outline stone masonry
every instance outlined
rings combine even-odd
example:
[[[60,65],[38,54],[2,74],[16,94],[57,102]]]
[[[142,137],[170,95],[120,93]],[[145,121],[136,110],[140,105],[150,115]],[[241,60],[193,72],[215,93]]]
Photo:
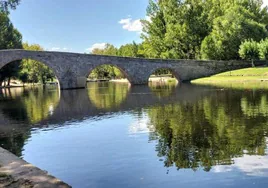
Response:
[[[219,61],[211,60],[207,61],[197,60],[173,60],[151,59],[134,58],[124,57],[108,56],[85,54],[62,52],[16,50],[0,50],[0,68],[13,61],[24,59],[31,59],[39,61],[50,67],[54,72],[58,79],[59,83],[61,89],[70,89],[85,88],[86,84],[86,79],[93,69],[101,65],[107,64],[112,65],[120,69],[127,78],[131,84],[135,85],[142,84],[147,84],[150,76],[152,74],[158,69],[162,68],[166,68],[172,71],[173,75],[181,82],[188,81],[199,78],[208,76],[227,71],[250,67],[251,67],[251,62],[247,61]],[[254,63],[257,66],[264,66],[268,63],[265,61],[258,61]]]

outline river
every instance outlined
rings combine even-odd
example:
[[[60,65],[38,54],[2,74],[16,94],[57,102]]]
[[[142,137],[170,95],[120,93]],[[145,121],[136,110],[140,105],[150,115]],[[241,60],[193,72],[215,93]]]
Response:
[[[267,187],[268,181],[268,152],[267,148],[268,140],[268,91],[267,87],[255,87],[247,86],[243,87],[207,86],[169,83],[167,84],[155,83],[148,86],[133,86],[123,83],[88,83],[88,89],[59,91],[55,86],[49,86],[45,88],[16,88],[0,90],[0,143],[2,147],[75,187],[81,188],[85,187],[98,188],[113,187],[124,188],[141,187],[148,188],[199,187]]]

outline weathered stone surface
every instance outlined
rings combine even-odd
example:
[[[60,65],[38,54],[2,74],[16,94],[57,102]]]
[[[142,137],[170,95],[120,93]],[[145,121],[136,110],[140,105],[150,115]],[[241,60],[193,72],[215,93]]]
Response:
[[[13,61],[24,59],[33,59],[41,62],[53,69],[59,81],[61,89],[84,88],[86,85],[86,78],[93,69],[100,65],[109,64],[118,67],[125,75],[128,79],[130,83],[135,85],[140,84],[147,84],[151,74],[158,69],[162,68],[166,68],[170,69],[179,81],[188,81],[194,79],[208,76],[230,70],[234,70],[244,68],[251,67],[251,62],[247,61],[211,61],[189,60],[173,60],[151,59],[133,58],[125,57],[105,56],[85,54],[61,52],[34,51],[18,50],[0,50],[0,68]],[[262,66],[267,65],[267,61],[259,61],[254,63],[257,66]]]
[[[0,187],[8,187],[12,188],[12,187],[41,188],[69,188],[72,186],[70,186],[58,179],[48,174],[44,171],[30,164],[16,156],[4,149],[0,147]]]

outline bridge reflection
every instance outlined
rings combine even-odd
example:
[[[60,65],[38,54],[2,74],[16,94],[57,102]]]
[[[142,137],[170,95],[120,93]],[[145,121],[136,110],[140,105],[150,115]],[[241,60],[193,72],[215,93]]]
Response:
[[[15,88],[2,90],[0,112],[0,130],[8,129],[14,126],[18,128],[24,125],[28,124],[39,127],[45,126],[48,124],[61,124],[67,121],[74,120],[83,120],[85,117],[102,116],[106,114],[135,110],[142,108],[159,104],[168,104],[177,101],[190,101],[195,100],[209,93],[209,91],[205,88],[200,90],[200,87],[186,84],[180,85],[175,85],[169,84],[165,86],[161,85],[139,86],[130,87],[126,84],[104,83],[90,83],[88,90],[74,90],[60,91],[56,89],[43,89],[37,88],[31,89]],[[164,86],[168,89],[161,90]]]
[[[154,140],[156,144],[155,149],[157,155],[163,162],[165,167],[190,168],[194,170],[201,168],[206,171],[210,171],[213,165],[229,165],[234,163],[234,158],[241,157],[245,154],[263,156],[267,154],[267,138],[268,126],[267,122],[268,112],[268,96],[267,92],[252,90],[243,90],[221,89],[213,87],[197,86],[184,84],[175,86],[169,85],[155,85],[150,87],[140,86],[130,87],[126,85],[95,83],[86,90],[76,90],[62,91],[59,98],[59,90],[35,90],[31,95],[28,90],[3,91],[0,109],[0,142],[7,149],[20,156],[25,142],[30,137],[32,128],[40,128],[53,125],[60,126],[71,120],[76,122],[95,117],[105,118],[109,115],[124,112],[146,114],[146,121],[141,117],[142,130],[147,127],[149,131],[149,141]],[[40,103],[28,104],[32,96],[46,100]],[[160,87],[167,87],[166,92],[162,95]],[[17,111],[13,112],[18,106],[22,106]],[[119,96],[117,99],[114,95],[116,92]],[[51,104],[54,110],[49,111]],[[133,129],[141,129],[136,125]]]

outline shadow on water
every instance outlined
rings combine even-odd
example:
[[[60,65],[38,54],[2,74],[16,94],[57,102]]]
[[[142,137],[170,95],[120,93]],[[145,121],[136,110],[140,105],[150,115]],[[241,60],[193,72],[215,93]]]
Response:
[[[171,84],[164,86],[160,85],[140,86],[130,87],[124,84],[106,83],[93,83],[85,90],[78,90],[62,91],[59,97],[59,91],[52,88],[43,90],[39,88],[29,89],[13,89],[2,91],[0,95],[0,131],[0,144],[20,157],[25,141],[31,136],[31,129],[36,128],[48,127],[53,125],[64,126],[67,121],[73,121],[77,122],[96,117],[104,119],[109,115],[127,112],[131,114],[144,112],[148,115],[149,121],[148,126],[155,131],[149,133],[149,140],[157,142],[156,149],[158,157],[163,162],[165,167],[175,166],[179,169],[188,168],[195,170],[201,168],[205,171],[210,171],[214,165],[229,165],[234,163],[234,158],[243,156],[244,154],[261,156],[266,155],[268,126],[267,122],[268,110],[268,90],[246,89],[235,89],[207,86],[201,86],[186,84],[176,86]]]

